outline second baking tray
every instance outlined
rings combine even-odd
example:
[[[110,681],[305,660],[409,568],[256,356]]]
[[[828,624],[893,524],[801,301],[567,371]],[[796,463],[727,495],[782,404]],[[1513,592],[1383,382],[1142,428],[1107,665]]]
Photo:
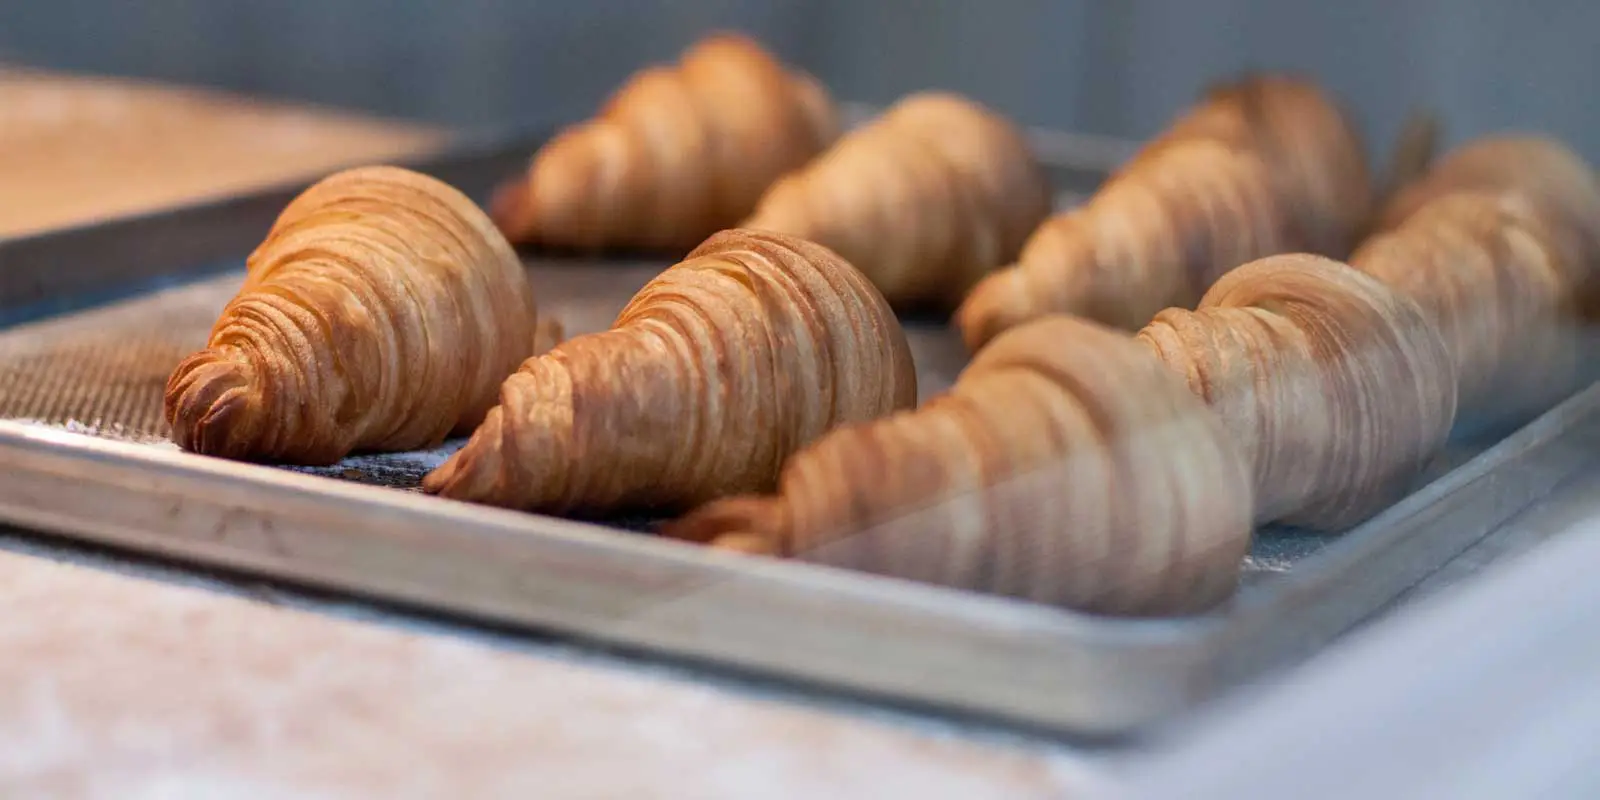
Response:
[[[415,484],[450,450],[352,458],[331,469],[283,469],[221,461],[180,452],[167,443],[159,412],[164,381],[177,359],[203,344],[208,327],[239,284],[238,264],[297,186],[156,215],[0,244],[0,504],[0,520],[62,535],[515,626],[574,634],[927,706],[987,715],[1057,730],[1094,734],[1122,733],[1195,703],[1272,665],[1304,655],[1368,616],[1597,459],[1600,446],[1600,388],[1584,392],[1503,440],[1456,442],[1411,497],[1339,538],[1263,530],[1246,565],[1245,586],[1230,604],[1203,617],[1145,620],[1111,619],[829,568],[721,553],[649,536],[639,519],[593,524],[473,506],[420,495]],[[529,268],[543,307],[575,334],[601,329],[665,262],[584,262],[532,259]],[[517,169],[535,141],[505,140],[466,146],[416,164],[482,198],[494,180]],[[938,322],[907,320],[924,398],[946,388],[966,361],[958,339]],[[1108,167],[1109,148],[1059,136],[1047,151],[1063,195],[1088,191]]]

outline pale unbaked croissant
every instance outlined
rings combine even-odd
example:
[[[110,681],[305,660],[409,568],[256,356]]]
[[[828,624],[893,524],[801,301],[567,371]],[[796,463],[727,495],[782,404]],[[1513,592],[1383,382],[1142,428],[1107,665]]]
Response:
[[[307,189],[285,208],[262,244],[248,257],[246,282],[216,322],[206,348],[181,362],[168,381],[164,410],[177,444],[200,453],[240,459],[329,464],[352,452],[404,450],[439,444],[451,431],[472,429],[494,402],[496,387],[537,347],[538,323],[533,292],[515,252],[470,199],[436,179],[394,167],[367,167],[340,172]]]
[[[1362,143],[1340,110],[1312,84],[1285,77],[1251,78],[1217,90],[1145,147],[1084,205],[1047,219],[1025,243],[1017,264],[984,277],[965,300],[955,318],[969,347],[975,350],[1001,331],[1039,315],[1064,311],[1134,331],[1164,307],[1192,307],[1216,278],[1236,265],[1271,254],[1303,250],[1343,258],[1371,213],[1371,189]]]
[[[568,339],[548,354],[529,360],[503,384],[501,399],[465,447],[425,479],[424,489],[452,498],[545,512],[591,514],[630,509],[677,509],[731,493],[770,490],[787,455],[839,424],[875,418],[916,404],[915,373],[903,331],[878,291],[857,271],[825,247],[781,234],[733,230],[714,235],[683,260],[646,285],[621,313],[611,331]]]
[[[832,142],[839,130],[836,111],[824,88],[807,74],[787,70],[752,40],[726,33],[712,35],[689,49],[677,65],[651,67],[637,73],[609,99],[596,118],[563,131],[538,151],[525,175],[503,185],[491,203],[491,216],[512,241],[581,250],[634,249],[682,253],[716,231],[731,227],[749,214],[766,188],[780,176],[803,165]]]
[[[1346,266],[1311,256],[1279,256],[1241,267],[1217,282],[1196,311],[1167,310],[1136,338],[1056,314],[1009,330],[980,352],[950,392],[909,413],[837,430],[788,460],[777,494],[715,501],[668,527],[667,534],[740,551],[769,553],[1107,613],[1173,613],[1203,610],[1231,593],[1256,520],[1284,519],[1322,527],[1343,527],[1393,500],[1446,435],[1454,412],[1454,375],[1438,332],[1414,303]]]
[[[822,156],[771,186],[744,227],[789,233],[830,247],[867,275],[895,307],[931,304],[952,308],[982,275],[1015,259],[1023,242],[1050,210],[1049,184],[1021,134],[1005,119],[975,103],[955,95],[928,92],[904,98],[877,119],[845,136]]]

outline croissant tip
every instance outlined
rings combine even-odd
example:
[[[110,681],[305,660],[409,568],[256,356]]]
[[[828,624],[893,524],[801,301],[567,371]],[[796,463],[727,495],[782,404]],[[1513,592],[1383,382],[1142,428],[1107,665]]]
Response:
[[[713,549],[742,553],[752,555],[778,555],[779,551],[774,541],[769,537],[757,534],[739,532],[720,535],[707,544]]]
[[[504,182],[495,189],[486,210],[492,222],[508,239],[514,242],[526,240],[530,233],[531,202],[525,177],[518,177]]]
[[[449,497],[454,493],[458,485],[458,478],[463,472],[463,459],[466,447],[452,454],[442,463],[424,476],[419,487],[427,494]]]
[[[976,353],[1005,332],[1033,321],[1047,314],[1049,309],[1040,308],[1035,298],[1024,284],[1018,267],[1012,267],[988,274],[973,287],[955,313],[954,321],[970,353]],[[1083,313],[1081,304],[1072,303],[1060,311],[1078,314]]]
[[[243,457],[251,450],[259,415],[252,412],[256,409],[255,394],[250,391],[255,382],[255,369],[247,359],[226,356],[209,350],[192,356],[180,365],[169,380],[165,400],[165,412],[174,440],[181,448],[202,454],[226,457]]]
[[[994,304],[986,300],[986,281],[978,284],[958,307],[953,317],[953,321],[969,353],[975,353],[996,336],[1005,326],[994,312]]]
[[[781,528],[778,517],[780,498],[750,496],[729,498],[715,501],[663,526],[660,533],[669,538],[704,544],[717,549],[774,555],[782,553]]]
[[[498,430],[498,407],[491,410],[467,444],[452,454],[440,465],[424,476],[420,488],[426,493],[446,498],[502,507],[516,507],[510,498],[505,496],[498,449],[492,446],[485,446],[483,439],[485,430]]]

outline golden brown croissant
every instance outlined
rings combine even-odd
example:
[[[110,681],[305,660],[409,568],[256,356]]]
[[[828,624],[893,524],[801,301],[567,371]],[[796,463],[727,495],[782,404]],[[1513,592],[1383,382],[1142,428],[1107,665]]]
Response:
[[[465,447],[424,480],[424,489],[449,497],[528,510],[597,513],[626,509],[683,507],[731,493],[770,490],[787,455],[838,424],[875,418],[916,403],[915,374],[904,334],[884,300],[865,277],[825,247],[781,234],[735,230],[715,234],[681,262],[646,285],[621,313],[611,331],[569,339],[549,353],[528,361],[503,384],[500,401]]]
[[[1571,284],[1579,305],[1591,314],[1600,309],[1600,183],[1587,163],[1580,156],[1556,140],[1538,135],[1512,135],[1487,136],[1466,144],[1445,155],[1420,179],[1403,190],[1386,206],[1380,218],[1379,231],[1395,229],[1423,207],[1442,196],[1462,192],[1480,192],[1496,195],[1515,193],[1531,206],[1532,216],[1540,222]]]
[[[470,430],[493,404],[496,387],[535,349],[538,323],[533,292],[515,252],[470,199],[435,179],[395,167],[371,167],[340,172],[307,189],[284,209],[263,243],[249,256],[246,282],[216,322],[206,348],[181,362],[168,382],[164,411],[178,445],[196,452],[230,458],[328,465],[356,450],[403,450],[438,444],[454,430]]]
[[[511,240],[579,250],[620,249],[684,252],[711,234],[734,225],[750,213],[763,192],[777,178],[809,161],[836,138],[839,125],[831,99],[821,85],[804,73],[788,71],[752,40],[730,34],[714,34],[688,50],[677,65],[652,67],[638,73],[609,99],[596,118],[561,132],[536,154],[526,174],[501,187],[490,207],[493,218]]]
[[[1212,282],[1233,266],[1271,254],[1304,250],[1343,258],[1371,211],[1371,188],[1361,141],[1338,108],[1312,84],[1284,77],[1252,78],[1218,90],[1145,147],[1084,205],[1057,215],[1044,222],[1025,243],[1017,264],[989,275],[974,287],[955,317],[969,348],[976,349],[1005,329],[1045,313],[1067,312],[1133,331],[1165,307],[1192,307]]]
[[[1554,139],[1542,136],[1513,134],[1484,137],[1460,146],[1436,162],[1420,180],[1412,183],[1387,204],[1381,215],[1379,229],[1394,229],[1422,207],[1442,195],[1468,191],[1491,193],[1518,192],[1528,199],[1537,214],[1546,218],[1551,234],[1558,237],[1559,257],[1571,268],[1591,274],[1600,258],[1600,187],[1590,166],[1577,154]]]
[[[1195,310],[1169,309],[1159,313],[1137,336],[1220,415],[1234,442],[1243,447],[1253,468],[1257,522],[1281,521],[1329,531],[1348,527],[1393,503],[1444,442],[1456,415],[1457,377],[1441,332],[1419,305],[1375,279],[1338,262],[1309,254],[1273,256],[1233,270],[1216,283]]]
[[[788,233],[828,246],[864,272],[896,307],[936,303],[952,308],[982,275],[1015,259],[1026,238],[1050,210],[1050,188],[1025,139],[1007,120],[960,96],[931,92],[912,95],[896,104],[873,122],[845,136],[824,155],[772,185],[743,227]]]
[[[1353,255],[1350,263],[1417,301],[1439,324],[1460,379],[1460,399],[1463,415],[1512,414],[1544,404],[1574,370],[1577,284],[1582,278],[1563,263],[1560,242],[1521,193],[1464,191],[1437,195],[1420,206],[1391,231],[1374,236]]]
[[[707,505],[667,528],[668,535],[751,552],[764,552],[1107,613],[1175,613],[1204,609],[1232,591],[1254,520],[1286,519],[1324,527],[1341,527],[1390,502],[1444,438],[1454,413],[1454,376],[1439,335],[1416,304],[1346,266],[1312,256],[1278,256],[1241,267],[1217,282],[1197,311],[1167,310],[1136,338],[1056,314],[1014,328],[980,352],[950,392],[909,413],[836,430],[788,460],[776,496],[730,498]]]
[[[1247,467],[1216,419],[1172,374],[1124,334],[1070,317],[1054,316],[1011,330],[977,355],[950,391],[912,412],[836,430],[788,461],[778,496],[733,498],[711,504],[667,529],[669,535],[907,578],[1108,613],[1170,613],[1207,607],[1230,593],[1250,539],[1252,506]]]

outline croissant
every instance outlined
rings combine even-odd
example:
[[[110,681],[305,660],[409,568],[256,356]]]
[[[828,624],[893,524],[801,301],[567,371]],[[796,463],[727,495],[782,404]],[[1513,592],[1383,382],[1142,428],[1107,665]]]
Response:
[[[1134,331],[1164,307],[1192,307],[1212,282],[1233,266],[1271,254],[1304,250],[1343,258],[1370,214],[1371,190],[1362,143],[1342,112],[1313,85],[1286,77],[1257,77],[1219,89],[1144,148],[1084,205],[1047,219],[1026,242],[1016,264],[987,276],[972,289],[955,316],[968,347],[975,350],[1005,329],[1049,312],[1071,313]]]
[[[1244,449],[1253,468],[1257,523],[1279,521],[1315,529],[1336,530],[1349,527],[1394,503],[1410,488],[1410,482],[1443,445],[1456,415],[1458,378],[1441,331],[1417,303],[1374,278],[1335,261],[1304,253],[1269,257],[1231,271],[1214,285],[1195,310],[1167,309],[1136,335],[1220,416],[1232,440]]]
[[[804,73],[788,71],[752,40],[726,33],[712,35],[689,49],[675,67],[655,66],[637,73],[609,99],[596,118],[558,134],[537,153],[525,175],[502,186],[491,201],[491,215],[511,241],[586,251],[613,249],[684,252],[714,232],[731,227],[751,212],[764,190],[776,179],[810,160],[836,138],[840,122],[824,87]]]
[[[1488,136],[1470,142],[1446,154],[1419,179],[1402,190],[1383,209],[1378,226],[1380,230],[1392,230],[1424,206],[1443,195],[1471,191],[1499,194],[1510,191],[1522,194],[1533,207],[1535,214],[1545,219],[1551,234],[1556,236],[1558,257],[1572,269],[1591,274],[1600,260],[1600,187],[1590,166],[1580,156],[1556,140],[1540,135],[1510,135]]]
[[[1392,230],[1373,237],[1352,256],[1351,264],[1417,301],[1439,325],[1458,375],[1461,413],[1481,418],[1516,413],[1545,403],[1575,369],[1572,333],[1576,326],[1578,282],[1583,278],[1563,261],[1561,243],[1524,195],[1515,192],[1495,193],[1464,191],[1439,195],[1419,206]]]
[[[679,508],[731,493],[770,490],[787,455],[838,424],[875,418],[916,404],[915,374],[904,333],[880,294],[860,273],[825,247],[781,234],[735,230],[717,233],[647,285],[629,302],[610,331],[573,338],[525,364],[503,384],[500,401],[462,449],[424,479],[424,490],[448,497],[521,509],[581,514],[652,508]]]
[[[946,93],[919,93],[902,100],[871,123],[845,136],[821,157],[772,185],[743,226],[792,234],[828,246],[865,273],[895,307],[936,304],[952,308],[983,274],[1014,259],[1026,238],[1051,209],[1049,184],[1021,134],[1006,120],[968,100]]]
[[[398,168],[370,167],[338,172],[304,191],[283,210],[262,244],[248,258],[245,285],[220,314],[205,349],[180,362],[167,383],[164,408],[175,442],[185,449],[219,457],[325,465],[356,451],[394,451],[436,445],[454,430],[470,430],[493,404],[496,386],[535,350],[538,325],[533,293],[515,253],[482,212],[464,195],[432,178]]]
[[[1104,613],[1161,614],[1203,611],[1231,594],[1256,521],[1287,519],[1324,527],[1341,527],[1389,502],[1443,440],[1454,414],[1454,377],[1439,334],[1415,304],[1369,277],[1327,259],[1301,255],[1270,258],[1237,268],[1211,288],[1196,311],[1168,310],[1135,338],[1074,318],[1052,314],[1008,331],[978,353],[951,391],[913,412],[835,430],[788,460],[776,495],[735,497],[711,503],[666,527],[670,536],[736,550],[779,555]]]
[[[1422,177],[1397,194],[1380,215],[1379,232],[1396,229],[1420,209],[1442,196],[1464,192],[1479,192],[1496,195],[1515,192],[1528,207],[1522,215],[1537,218],[1572,287],[1579,309],[1591,315],[1600,309],[1600,186],[1590,166],[1577,154],[1552,138],[1534,135],[1502,135],[1479,138],[1448,153]]]
[[[760,552],[1107,613],[1171,613],[1210,606],[1231,592],[1251,535],[1251,491],[1246,464],[1218,421],[1178,380],[1125,335],[1083,320],[1054,315],[1008,332],[978,354],[951,390],[914,411],[837,429],[788,461],[776,496],[731,498],[710,504],[665,529],[668,535],[750,552]]]

